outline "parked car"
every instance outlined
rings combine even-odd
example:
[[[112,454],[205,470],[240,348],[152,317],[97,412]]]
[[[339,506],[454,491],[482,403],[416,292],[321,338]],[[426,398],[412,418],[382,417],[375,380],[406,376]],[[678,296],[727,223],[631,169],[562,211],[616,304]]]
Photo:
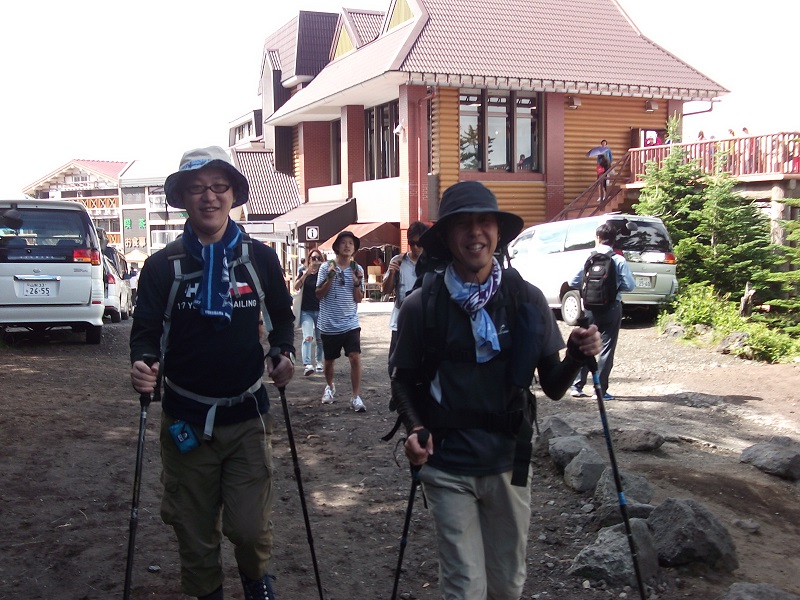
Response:
[[[25,328],[36,332],[57,327],[69,327],[86,333],[86,342],[94,345],[101,342],[104,306],[104,292],[103,271],[99,240],[94,226],[85,207],[77,202],[57,200],[13,200],[0,202],[0,320],[0,327],[5,332],[10,328]]]
[[[569,287],[569,280],[580,271],[595,245],[595,229],[606,220],[614,225],[618,233],[614,249],[625,257],[636,282],[636,289],[622,294],[623,309],[625,313],[638,312],[653,318],[657,313],[659,306],[673,297],[677,290],[676,261],[671,240],[665,226],[660,218],[616,213],[609,213],[592,217],[546,223],[526,228],[509,246],[511,263],[525,279],[539,288],[544,294],[550,307],[561,312],[562,319],[569,325],[575,325],[583,313],[579,290]]]
[[[131,288],[129,278],[119,272],[110,259],[104,253],[103,257],[104,269],[104,316],[110,317],[112,323],[117,323],[123,320],[127,320],[133,309],[133,301]]]

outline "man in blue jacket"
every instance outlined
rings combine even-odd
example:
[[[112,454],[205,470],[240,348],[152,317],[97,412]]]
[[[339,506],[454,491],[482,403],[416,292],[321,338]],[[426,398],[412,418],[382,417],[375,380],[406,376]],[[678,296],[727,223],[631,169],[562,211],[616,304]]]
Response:
[[[616,232],[612,225],[607,222],[601,224],[596,230],[596,241],[595,253],[612,253],[612,259],[616,265],[617,291],[616,298],[607,309],[586,310],[586,315],[590,323],[594,323],[601,334],[602,348],[598,360],[598,372],[604,399],[613,400],[614,396],[608,392],[609,377],[614,361],[614,355],[621,327],[622,313],[621,292],[632,291],[635,287],[635,282],[625,259],[621,254],[614,252],[612,247],[616,239]],[[588,368],[583,366],[573,383],[571,393],[572,397],[585,397],[589,396],[582,390],[588,379]],[[582,267],[570,282],[571,287],[580,288],[584,275],[584,271]]]

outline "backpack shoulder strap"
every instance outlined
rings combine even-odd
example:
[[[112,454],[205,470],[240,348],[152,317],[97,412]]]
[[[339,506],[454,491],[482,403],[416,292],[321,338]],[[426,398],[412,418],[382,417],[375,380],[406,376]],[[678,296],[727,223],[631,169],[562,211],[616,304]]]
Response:
[[[447,294],[440,293],[444,283],[444,274],[440,272],[430,271],[422,275],[421,290],[423,333],[423,350],[422,369],[427,381],[431,381],[435,375],[441,360],[447,335],[447,325],[448,317]]]
[[[172,283],[164,309],[163,320],[163,326],[161,340],[161,354],[162,360],[166,353],[171,323],[171,318],[172,312],[179,288],[183,281],[196,278],[202,276],[202,270],[196,271],[190,271],[190,267],[188,261],[188,254],[185,249],[182,239],[179,238],[169,243],[165,246],[165,251],[173,272]]]
[[[273,329],[270,317],[265,304],[265,293],[259,277],[254,265],[254,257],[251,259],[252,240],[249,235],[242,233],[241,255],[231,263],[229,266],[231,280],[238,293],[238,288],[236,288],[233,271],[236,266],[243,265],[246,269],[254,289],[258,297],[265,332],[268,333]]]
[[[173,281],[165,307],[164,314],[164,320],[167,324],[171,319],[171,314],[179,287],[182,281],[195,278],[202,275],[202,270],[191,272],[186,261],[188,255],[181,239],[179,238],[167,244],[165,251],[172,267],[173,275]]]

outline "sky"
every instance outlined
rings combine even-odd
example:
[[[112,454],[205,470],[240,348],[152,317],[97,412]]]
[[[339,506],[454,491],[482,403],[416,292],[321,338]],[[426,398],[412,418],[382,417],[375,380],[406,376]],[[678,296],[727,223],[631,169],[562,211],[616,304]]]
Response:
[[[10,3],[4,8],[4,31],[0,39],[0,109],[0,198],[19,198],[23,189],[73,159],[128,161],[138,159],[173,161],[176,167],[184,150],[200,146],[227,145],[228,123],[260,106],[258,87],[264,39],[303,10],[338,12],[340,7],[386,10],[390,0],[135,0],[29,0]],[[796,0],[760,0],[757,5],[743,0],[671,0],[667,2],[617,0],[642,33],[730,91],[709,113],[685,117],[684,138],[692,141],[700,129],[719,138],[731,127],[738,131],[747,126],[751,134],[800,130],[800,113],[794,105],[800,97],[800,79],[794,76],[797,54],[794,27],[800,20],[800,3]],[[709,104],[704,103],[686,110],[704,110]]]

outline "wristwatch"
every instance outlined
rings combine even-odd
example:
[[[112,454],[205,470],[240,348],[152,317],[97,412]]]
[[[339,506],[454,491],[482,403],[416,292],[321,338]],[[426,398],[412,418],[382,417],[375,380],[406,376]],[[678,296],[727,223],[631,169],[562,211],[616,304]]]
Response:
[[[292,365],[295,365],[295,356],[293,352],[281,352],[282,355],[286,357],[291,361]]]

